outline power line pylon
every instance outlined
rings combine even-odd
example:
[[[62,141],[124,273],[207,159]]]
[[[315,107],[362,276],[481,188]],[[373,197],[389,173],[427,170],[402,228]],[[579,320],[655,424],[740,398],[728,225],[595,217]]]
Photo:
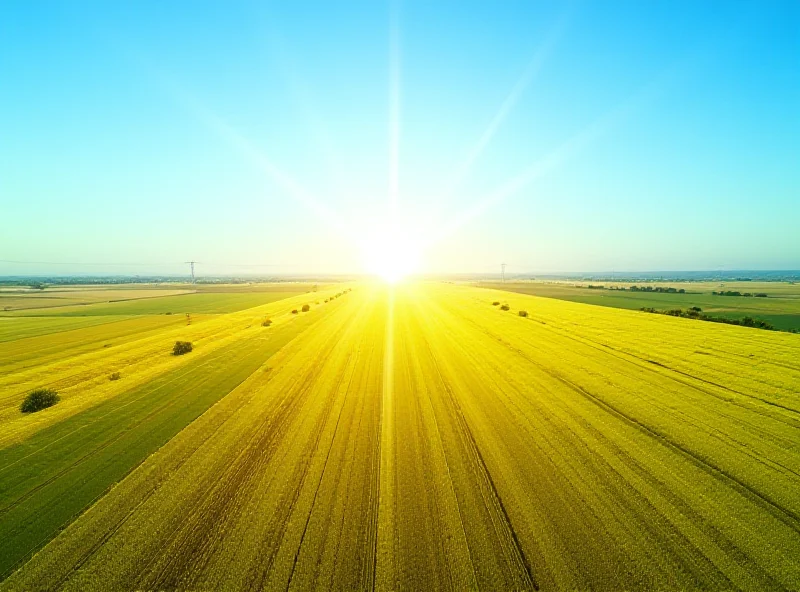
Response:
[[[194,284],[195,282],[195,270],[194,265],[199,262],[193,261],[187,261],[184,263],[186,263],[190,264],[191,276],[191,283]]]
[[[508,264],[502,263],[501,266],[501,273],[502,283],[505,283],[505,273],[506,265]]]

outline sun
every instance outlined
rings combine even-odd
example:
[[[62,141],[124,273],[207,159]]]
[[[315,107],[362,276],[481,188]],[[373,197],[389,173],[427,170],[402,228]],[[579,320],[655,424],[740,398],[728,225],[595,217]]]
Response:
[[[393,284],[418,271],[421,257],[421,242],[410,232],[393,223],[374,225],[371,230],[362,242],[361,249],[364,266],[367,272],[378,276],[388,283]]]

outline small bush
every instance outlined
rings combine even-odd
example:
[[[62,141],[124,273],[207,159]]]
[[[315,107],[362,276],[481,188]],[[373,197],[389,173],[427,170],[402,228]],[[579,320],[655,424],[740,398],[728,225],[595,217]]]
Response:
[[[291,312],[291,314],[296,314],[294,315],[298,314],[298,310],[297,309],[293,309]]]
[[[122,377],[121,376],[120,372],[114,372],[109,376],[109,380],[114,381],[118,380]]]
[[[500,302],[498,301],[494,301],[493,303],[492,301],[492,306],[499,306],[500,304]]]
[[[271,319],[265,319],[261,324],[262,327],[267,327],[271,326],[272,322]]]
[[[172,354],[176,356],[183,355],[192,351],[192,346],[191,342],[177,341],[174,346]]]
[[[302,312],[307,312],[310,310],[310,306],[308,304],[304,304],[302,307]]]
[[[526,317],[528,316],[528,312],[524,310],[520,310],[518,314],[519,314],[520,317]]]
[[[506,311],[510,310],[510,308],[508,304],[504,304],[500,306],[500,308],[501,310]]]
[[[168,316],[174,314],[171,312],[167,312],[164,314]]]
[[[27,395],[20,407],[21,413],[29,413],[36,412],[54,405],[60,401],[60,397],[55,390],[45,388],[41,388],[33,391]]]

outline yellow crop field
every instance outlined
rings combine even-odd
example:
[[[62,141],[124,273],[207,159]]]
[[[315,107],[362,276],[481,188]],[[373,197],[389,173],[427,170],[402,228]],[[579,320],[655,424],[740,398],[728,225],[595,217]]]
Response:
[[[146,383],[162,373],[185,364],[186,359],[170,355],[172,343],[180,339],[192,341],[202,352],[209,353],[243,338],[243,332],[257,333],[261,319],[267,316],[280,323],[290,320],[290,309],[308,301],[307,296],[294,296],[273,303],[215,317],[194,314],[189,325],[183,316],[144,315],[136,317],[92,317],[107,320],[101,324],[0,343],[0,446],[20,441],[31,434],[137,385]],[[62,403],[47,412],[26,416],[18,412],[19,404],[25,393],[36,387],[56,388],[63,397]],[[124,372],[124,380],[110,382],[107,376],[120,371]]]
[[[22,545],[31,550],[3,563],[1,590],[557,590],[688,589],[797,590],[800,584],[800,335],[703,322],[474,287],[432,282],[386,284],[366,282],[342,285],[227,314],[211,315],[187,327],[141,319],[86,326],[33,338],[44,361],[29,366],[23,346],[13,339],[3,344],[16,364],[0,377],[0,555]],[[53,385],[65,396],[60,405],[26,418],[15,411],[21,394],[35,385]],[[140,458],[127,458],[127,433],[137,443],[168,412],[181,429],[154,438]],[[90,503],[53,514],[66,493],[85,491]],[[192,341],[196,351],[181,357],[170,357],[167,346],[178,338]],[[81,343],[106,331],[112,347],[84,350]],[[180,410],[201,397],[205,402],[185,417]],[[121,367],[124,379],[109,383],[107,374]],[[70,346],[60,358],[54,348],[60,338]]]

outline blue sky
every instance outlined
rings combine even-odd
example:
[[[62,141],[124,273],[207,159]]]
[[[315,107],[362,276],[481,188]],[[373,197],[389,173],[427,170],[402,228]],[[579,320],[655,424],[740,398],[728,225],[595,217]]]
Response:
[[[488,272],[505,260],[514,271],[800,269],[800,2],[784,2],[466,2],[46,2],[4,0],[0,5],[0,260],[52,263],[0,264],[0,274],[72,272],[182,273],[185,260],[196,259],[200,273],[361,271],[373,228],[398,227],[404,240],[425,244],[419,261],[422,271]],[[396,209],[389,207],[393,169],[397,177]]]

